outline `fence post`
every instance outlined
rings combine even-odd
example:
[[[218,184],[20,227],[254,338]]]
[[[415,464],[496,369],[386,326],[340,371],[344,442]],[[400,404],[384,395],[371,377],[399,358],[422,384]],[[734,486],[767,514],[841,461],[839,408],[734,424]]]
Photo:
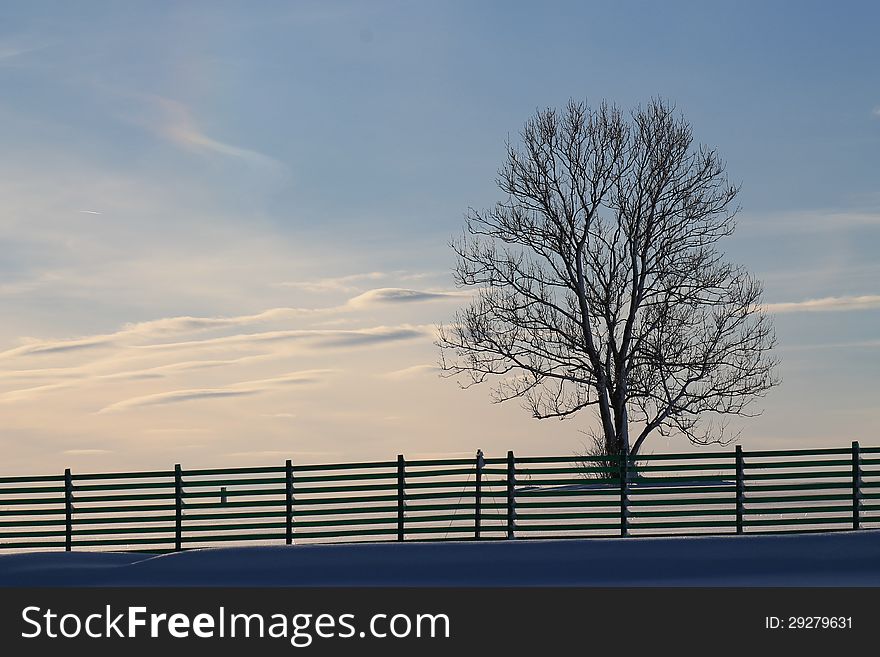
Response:
[[[73,529],[72,525],[73,507],[73,488],[71,471],[68,467],[64,472],[65,506],[65,551],[69,552],[72,551],[72,541]]]
[[[397,520],[397,541],[404,541],[405,501],[405,461],[404,456],[400,453],[397,460],[398,499]]]
[[[856,530],[860,529],[860,508],[861,486],[860,450],[858,441],[852,441],[852,515],[853,529]]]
[[[285,466],[285,480],[286,484],[285,488],[286,492],[285,503],[286,544],[290,546],[293,542],[293,474],[292,460],[288,459]]]
[[[623,538],[628,535],[628,454],[622,452],[619,456],[620,460],[620,534]]]
[[[182,492],[182,473],[180,464],[175,464],[175,551],[180,551],[182,547],[182,511],[183,507]]]
[[[508,451],[507,458],[507,539],[514,539],[515,525],[515,517],[516,513],[515,508],[515,459],[513,451]]]
[[[475,539],[479,540],[481,536],[481,522],[482,472],[484,463],[483,452],[479,448],[476,455],[475,493],[475,513],[474,517],[475,525]]]
[[[744,515],[744,466],[742,449],[741,445],[737,445],[735,449],[736,467],[736,533],[741,535],[744,531],[743,517]]]

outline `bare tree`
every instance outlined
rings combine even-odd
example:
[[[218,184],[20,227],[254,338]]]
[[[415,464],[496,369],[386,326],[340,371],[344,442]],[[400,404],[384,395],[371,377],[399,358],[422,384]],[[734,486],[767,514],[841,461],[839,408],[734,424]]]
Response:
[[[474,302],[457,314],[452,324],[440,327],[441,367],[467,387],[492,379],[494,401],[521,399],[536,418],[566,418],[590,406],[598,414],[605,454],[638,454],[649,434],[682,434],[696,444],[728,441],[721,424],[712,423],[712,416],[753,415],[752,402],[776,385],[773,326],[761,310],[762,285],[740,267],[726,261],[715,245],[734,230],[736,186],[729,183],[717,151],[694,143],[691,125],[663,100],[656,100],[625,115],[608,103],[593,109],[572,100],[563,111],[541,110],[524,125],[520,144],[510,144],[496,183],[508,198],[483,211],[468,210],[464,235],[452,244],[457,257],[456,284],[476,287]]]

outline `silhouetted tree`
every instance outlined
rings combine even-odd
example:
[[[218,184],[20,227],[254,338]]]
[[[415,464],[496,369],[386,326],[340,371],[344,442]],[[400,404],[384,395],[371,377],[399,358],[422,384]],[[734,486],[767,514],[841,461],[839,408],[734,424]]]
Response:
[[[474,301],[458,313],[451,324],[440,327],[441,366],[448,376],[457,376],[465,387],[494,379],[493,400],[522,399],[536,418],[566,418],[590,406],[600,419],[599,452],[637,455],[648,435],[680,433],[696,444],[727,441],[723,423],[713,423],[710,416],[752,415],[751,402],[775,385],[774,330],[761,308],[762,285],[739,266],[727,262],[715,245],[734,230],[736,186],[729,183],[717,151],[694,143],[691,125],[663,100],[656,100],[625,115],[612,105],[602,104],[596,110],[572,100],[563,111],[541,110],[525,124],[519,144],[510,144],[496,183],[507,197],[486,211],[468,210],[464,235],[454,242],[457,285],[476,287]]]

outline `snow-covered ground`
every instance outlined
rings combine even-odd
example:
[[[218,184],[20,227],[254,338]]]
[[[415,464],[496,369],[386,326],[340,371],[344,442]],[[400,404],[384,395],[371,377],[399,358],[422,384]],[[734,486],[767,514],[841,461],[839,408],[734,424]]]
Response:
[[[880,586],[880,529],[828,534],[563,540],[358,544],[204,549],[156,556],[130,553],[21,553],[0,556],[0,585],[17,586],[506,586]]]

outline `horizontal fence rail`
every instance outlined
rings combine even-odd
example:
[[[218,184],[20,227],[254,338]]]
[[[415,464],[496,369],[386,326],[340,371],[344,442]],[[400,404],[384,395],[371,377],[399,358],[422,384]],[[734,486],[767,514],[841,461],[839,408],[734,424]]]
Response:
[[[290,461],[278,466],[167,470],[109,473],[76,473],[69,470],[57,475],[0,477],[0,550],[87,550],[103,548],[163,552],[225,544],[288,544],[317,542],[549,538],[826,531],[880,527],[880,448],[853,444],[845,448],[805,449],[658,454],[634,457],[536,456],[485,456],[480,450],[474,458],[373,461],[332,464],[301,464]]]

